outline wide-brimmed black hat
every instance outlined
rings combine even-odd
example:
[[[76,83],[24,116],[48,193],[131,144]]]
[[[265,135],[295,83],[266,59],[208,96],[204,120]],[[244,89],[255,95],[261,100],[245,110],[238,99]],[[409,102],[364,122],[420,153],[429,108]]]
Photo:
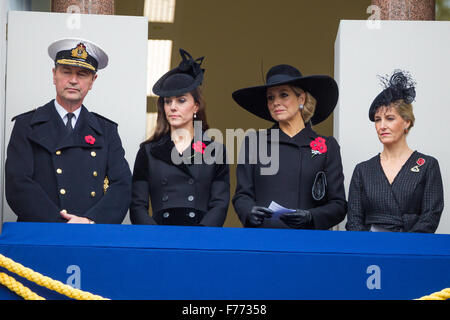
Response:
[[[204,58],[204,56],[195,60],[192,57],[186,50],[179,49],[182,60],[179,65],[179,66],[169,71],[158,80],[153,87],[153,93],[161,97],[167,97],[178,96],[192,91],[202,84],[205,69],[200,68]]]
[[[374,121],[375,114],[380,106],[389,106],[391,103],[401,99],[403,99],[405,103],[409,104],[413,102],[415,98],[416,94],[415,89],[415,82],[407,71],[403,71],[398,69],[393,71],[393,75],[389,77],[385,76],[386,77],[379,76],[382,84],[385,88],[382,92],[378,94],[372,103],[369,109],[369,118],[373,123]]]
[[[272,67],[266,74],[266,82],[264,85],[245,88],[233,92],[232,97],[239,105],[248,111],[264,119],[271,121],[275,121],[271,116],[267,106],[266,91],[268,87],[283,85],[291,85],[299,87],[305,91],[309,92],[317,101],[315,112],[311,120],[312,124],[315,125],[323,121],[333,112],[338,100],[339,92],[337,84],[335,80],[329,76],[323,75],[317,75],[303,76],[301,72],[293,66],[283,64]]]

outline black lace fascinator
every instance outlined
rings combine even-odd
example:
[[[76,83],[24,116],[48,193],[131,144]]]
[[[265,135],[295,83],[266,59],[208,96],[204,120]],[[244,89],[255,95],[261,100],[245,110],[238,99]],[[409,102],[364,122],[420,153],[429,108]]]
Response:
[[[179,50],[182,60],[177,67],[169,71],[160,78],[153,87],[153,92],[160,97],[167,97],[178,96],[192,91],[202,84],[204,74],[205,70],[201,68],[204,57],[198,58],[194,60],[190,54],[183,49]]]
[[[378,108],[382,106],[389,106],[391,103],[401,99],[403,99],[405,103],[409,104],[413,102],[415,98],[416,94],[415,88],[416,84],[409,73],[410,72],[399,70],[395,70],[392,76],[378,76],[382,84],[385,89],[379,94],[377,96],[372,103],[369,110],[369,118],[373,123],[375,114]]]

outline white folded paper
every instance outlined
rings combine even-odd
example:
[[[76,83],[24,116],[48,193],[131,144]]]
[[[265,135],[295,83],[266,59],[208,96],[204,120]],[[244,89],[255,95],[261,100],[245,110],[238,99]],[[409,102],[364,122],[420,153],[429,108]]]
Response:
[[[269,206],[268,208],[273,211],[273,215],[272,218],[275,217],[279,217],[281,214],[291,212],[295,212],[296,210],[286,208],[273,201],[272,201]]]

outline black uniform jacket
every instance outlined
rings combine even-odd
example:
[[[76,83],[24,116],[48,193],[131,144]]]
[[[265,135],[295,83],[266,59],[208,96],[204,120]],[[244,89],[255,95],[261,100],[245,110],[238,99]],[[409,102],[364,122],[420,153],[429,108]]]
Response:
[[[284,207],[291,209],[305,209],[311,212],[314,225],[310,228],[321,229],[328,229],[342,221],[345,217],[346,209],[345,189],[343,183],[344,179],[339,146],[336,140],[332,137],[323,137],[328,151],[314,155],[310,146],[311,142],[319,137],[309,126],[305,128],[292,138],[287,135],[276,125],[271,128],[279,131],[279,171],[273,175],[261,175],[261,168],[268,167],[274,163],[264,165],[259,156],[257,161],[251,159],[248,142],[252,139],[247,136],[241,149],[240,159],[237,169],[237,183],[236,192],[233,198],[233,205],[243,225],[247,227],[247,217],[253,206],[259,206],[268,207],[273,200]],[[325,185],[325,194],[321,197],[314,199],[312,192],[313,185],[319,172],[323,172],[326,178],[322,183]],[[265,219],[261,227],[268,228],[289,228],[280,219],[273,217],[269,219]],[[271,134],[267,132],[267,149],[270,154]],[[260,146],[261,133],[257,133],[258,146]],[[245,156],[241,155],[245,149]]]
[[[69,213],[91,219],[96,223],[122,223],[129,206],[131,195],[131,174],[118,133],[117,124],[89,111],[83,105],[72,135],[68,134],[63,122],[56,110],[52,99],[48,104],[14,118],[16,120],[7,150],[6,171],[6,198],[11,208],[18,217],[18,221],[47,222],[67,222],[59,216],[63,208]],[[109,186],[104,193],[104,182],[106,176],[109,181]]]
[[[437,229],[444,205],[442,180],[438,161],[434,158],[415,151],[405,163],[394,179],[390,184],[382,168],[379,155],[359,164],[355,167],[350,186],[346,230],[363,231],[370,230],[371,226],[375,225],[391,231],[418,232],[424,232],[433,233]],[[423,159],[424,163],[419,165],[422,161],[418,159]]]
[[[199,225],[206,226],[223,226],[227,212],[230,198],[229,167],[225,160],[225,148],[219,143],[203,141],[212,151],[214,146],[218,147],[217,152],[211,152],[212,159],[219,159],[213,163],[204,161],[201,154],[189,147],[183,154],[184,161],[179,164],[173,162],[171,156],[175,146],[169,135],[165,135],[158,140],[142,144],[137,155],[133,173],[132,200],[130,215],[132,223],[137,224]],[[149,197],[151,202],[153,216],[149,216]]]

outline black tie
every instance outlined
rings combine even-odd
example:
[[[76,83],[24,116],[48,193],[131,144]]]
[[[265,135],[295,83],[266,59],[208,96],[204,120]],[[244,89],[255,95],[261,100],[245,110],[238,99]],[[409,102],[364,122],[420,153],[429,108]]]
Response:
[[[68,133],[72,133],[73,132],[72,121],[71,121],[72,119],[75,115],[72,113],[67,113],[67,121],[66,126]]]

